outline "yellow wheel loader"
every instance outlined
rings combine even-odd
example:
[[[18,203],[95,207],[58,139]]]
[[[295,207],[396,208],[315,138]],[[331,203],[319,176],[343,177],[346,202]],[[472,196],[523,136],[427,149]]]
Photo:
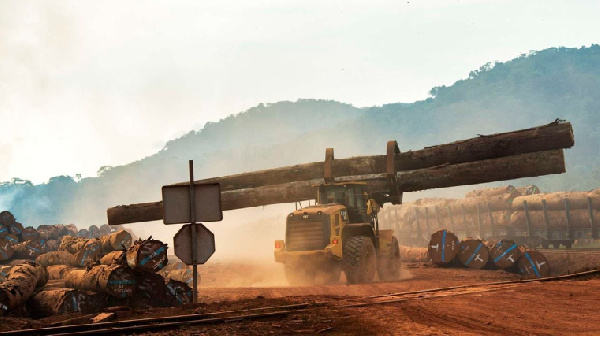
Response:
[[[285,264],[286,277],[291,284],[313,283],[317,274],[322,274],[324,283],[333,283],[339,281],[341,270],[345,273],[346,279],[349,284],[373,282],[376,273],[381,281],[398,280],[400,272],[400,254],[398,241],[391,230],[380,230],[377,217],[380,207],[374,198],[369,197],[365,182],[346,182],[344,183],[327,183],[316,186],[317,192],[316,205],[299,209],[289,214],[286,220],[286,239],[275,241],[275,261]]]

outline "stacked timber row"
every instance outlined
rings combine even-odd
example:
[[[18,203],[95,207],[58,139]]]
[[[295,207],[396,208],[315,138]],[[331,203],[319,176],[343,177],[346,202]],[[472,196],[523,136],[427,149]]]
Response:
[[[453,233],[447,230],[443,229],[432,234],[428,249],[428,257],[433,263],[443,266],[452,266],[461,265],[467,268],[474,269],[503,269],[508,271],[517,272],[526,277],[538,278],[550,276],[550,267],[547,260],[543,254],[538,251],[532,251],[521,247],[513,241],[504,239],[495,243],[487,242],[477,239],[467,239],[460,242]]]
[[[471,237],[488,240],[495,240],[509,238],[533,248],[541,245],[546,248],[552,243],[556,248],[560,244],[570,247],[574,240],[583,239],[595,240],[600,238],[600,189],[587,192],[565,192],[539,193],[539,188],[533,185],[520,188],[509,186],[471,191],[462,199],[449,199],[439,198],[421,199],[408,203],[384,208],[380,214],[381,226],[395,229],[402,245],[410,246],[422,246],[433,232],[441,228],[447,228],[461,238]]]

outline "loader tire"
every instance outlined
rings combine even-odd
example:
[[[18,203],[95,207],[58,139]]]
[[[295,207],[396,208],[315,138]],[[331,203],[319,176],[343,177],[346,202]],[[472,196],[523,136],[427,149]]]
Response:
[[[346,279],[349,284],[366,283],[371,282],[374,278],[377,269],[376,260],[376,252],[371,238],[364,236],[356,236],[348,239],[343,246],[343,269],[346,275]]]
[[[381,256],[380,260],[378,265],[379,267],[377,271],[380,281],[391,281],[398,280],[400,277],[401,263],[399,246],[397,238],[393,236],[390,245],[390,254],[386,256]]]

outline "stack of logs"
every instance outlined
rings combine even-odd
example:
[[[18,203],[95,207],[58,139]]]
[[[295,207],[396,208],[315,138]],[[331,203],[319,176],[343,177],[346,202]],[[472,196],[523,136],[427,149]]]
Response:
[[[467,193],[463,199],[428,198],[384,208],[380,214],[381,224],[396,229],[400,237],[426,238],[435,230],[446,227],[462,237],[473,237],[486,238],[541,237],[551,240],[600,239],[600,229],[596,228],[595,221],[600,218],[600,189],[584,192],[564,192],[540,193],[536,186],[517,188],[509,185],[505,187],[477,190]],[[534,246],[543,242],[529,243]]]
[[[489,242],[471,238],[461,241],[450,231],[443,229],[432,234],[427,250],[429,259],[434,263],[438,265],[449,266],[455,266],[459,265],[472,269],[502,269],[520,274],[529,278],[537,278],[550,276],[550,267],[546,258],[541,252],[532,250],[525,249],[521,246],[517,245],[514,241],[504,239],[497,242]]]
[[[132,234],[123,229],[112,232],[117,226],[91,226],[89,230],[78,230],[74,225],[42,225],[36,230],[17,225],[13,215],[6,211],[0,214],[0,230],[3,253],[9,257],[4,262],[11,265],[0,266],[0,314],[22,311],[36,317],[67,313],[89,313],[96,312],[107,306],[121,305],[138,306],[172,306],[191,303],[192,295],[187,269],[178,264],[167,265],[167,246],[158,240],[133,240]],[[29,255],[18,255],[16,248],[21,242],[28,246]],[[5,237],[15,238],[17,245],[11,244]],[[14,256],[18,256],[21,260],[8,260]]]

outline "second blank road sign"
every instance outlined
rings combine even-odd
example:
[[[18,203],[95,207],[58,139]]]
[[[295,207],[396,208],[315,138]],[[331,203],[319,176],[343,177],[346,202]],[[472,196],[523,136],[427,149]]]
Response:
[[[192,252],[192,237],[191,239],[192,231],[192,224],[188,224],[183,226],[177,233],[174,238],[174,247],[175,255],[183,262],[189,265],[193,265]],[[197,264],[202,264],[206,262],[215,251],[215,243],[214,234],[202,224],[195,224],[197,227],[196,231],[197,249]]]

